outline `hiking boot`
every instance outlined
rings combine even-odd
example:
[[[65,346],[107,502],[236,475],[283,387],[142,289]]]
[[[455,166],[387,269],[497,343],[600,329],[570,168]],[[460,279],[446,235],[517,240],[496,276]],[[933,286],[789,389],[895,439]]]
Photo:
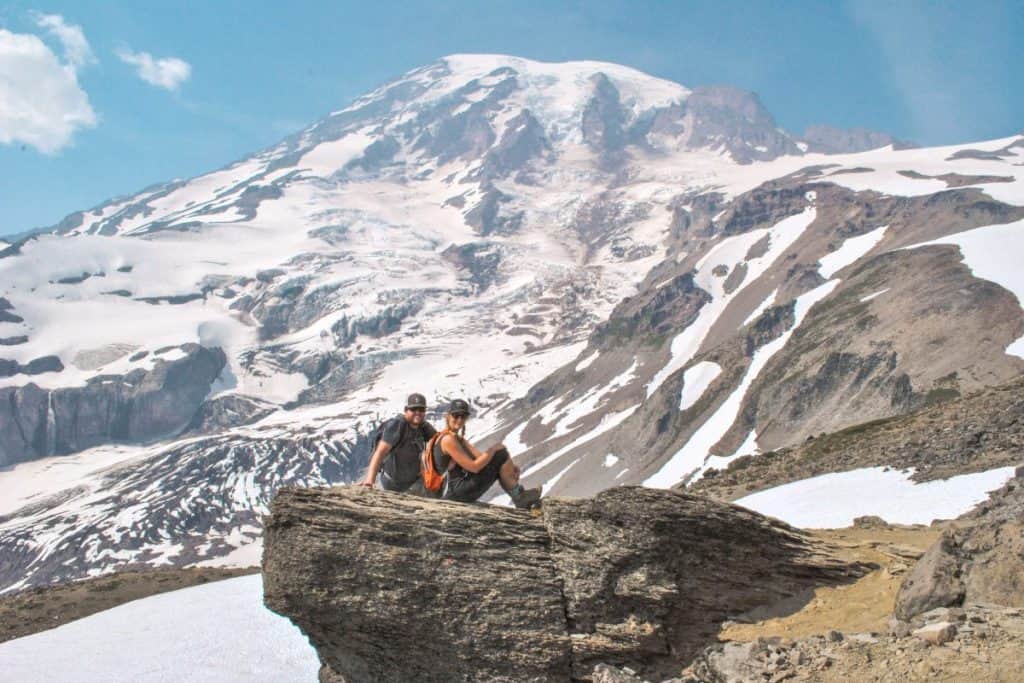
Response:
[[[542,489],[538,487],[539,488],[524,489],[517,495],[512,497],[512,501],[517,509],[529,509],[537,506],[541,499]]]

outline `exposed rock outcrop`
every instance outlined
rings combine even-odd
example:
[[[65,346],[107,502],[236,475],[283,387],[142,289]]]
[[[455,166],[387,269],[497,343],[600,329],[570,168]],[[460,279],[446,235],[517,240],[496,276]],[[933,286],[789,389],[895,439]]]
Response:
[[[807,128],[803,135],[803,141],[808,144],[808,151],[812,152],[833,153],[856,153],[891,145],[896,149],[904,149],[914,147],[912,143],[907,142],[897,139],[886,133],[861,128],[841,129],[824,125],[815,125]]]
[[[811,681],[815,683],[843,683],[855,681],[1016,681],[1024,675],[1024,664],[1019,655],[1024,643],[1024,617],[1020,610],[977,605],[965,610],[934,610],[914,621],[922,627],[911,631],[909,626],[896,621],[888,633],[847,633],[831,630],[824,634],[794,639],[779,637],[763,637],[747,642],[729,642],[709,647],[675,680],[687,683],[760,683],[767,681]],[[621,680],[634,683],[634,679],[610,679],[617,683]]]
[[[208,393],[210,385],[225,366],[226,357],[219,348],[208,349],[193,343],[182,346],[185,356],[172,361],[158,360],[152,370],[137,369],[123,376],[101,375],[88,380],[85,386],[48,390],[31,383],[23,386],[0,388],[0,466],[46,456],[70,453],[104,443],[117,441],[136,442],[154,439],[178,431],[188,424]]]
[[[916,564],[902,584],[896,600],[895,613],[898,618],[906,620],[935,608],[975,603],[988,603],[1014,607],[1024,607],[1024,467],[1020,467],[1014,478],[988,500],[962,519],[963,524],[955,526],[944,533]]]
[[[538,515],[492,506],[462,505],[352,487],[325,489],[281,489],[265,523],[263,567],[266,605],[291,619],[309,636],[324,665],[322,680],[369,681],[589,681],[597,664],[626,666],[646,676],[669,676],[712,641],[725,618],[788,599],[797,601],[816,585],[844,583],[866,572],[867,566],[836,559],[831,548],[788,526],[740,508],[681,493],[626,487],[608,490],[591,499],[548,499]]]
[[[936,404],[908,415],[864,423],[833,433],[820,435],[799,445],[757,455],[737,458],[722,472],[713,471],[692,485],[690,490],[724,500],[732,500],[765,489],[814,476],[864,467],[888,466],[898,469],[914,469],[913,480],[927,481],[1019,464],[1022,460],[1021,445],[1024,441],[1024,378],[957,398],[959,382],[955,374],[935,388],[927,400]]]

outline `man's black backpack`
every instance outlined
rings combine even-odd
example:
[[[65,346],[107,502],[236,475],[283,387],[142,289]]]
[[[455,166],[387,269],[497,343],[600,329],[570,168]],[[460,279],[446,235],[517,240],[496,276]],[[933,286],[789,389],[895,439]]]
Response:
[[[400,421],[400,435],[397,443],[392,444],[391,452],[395,450],[407,439],[409,427],[405,419],[401,416],[396,416],[383,421],[378,424],[373,433],[370,451],[371,455],[376,449],[382,437],[385,428],[391,423],[396,420]]]

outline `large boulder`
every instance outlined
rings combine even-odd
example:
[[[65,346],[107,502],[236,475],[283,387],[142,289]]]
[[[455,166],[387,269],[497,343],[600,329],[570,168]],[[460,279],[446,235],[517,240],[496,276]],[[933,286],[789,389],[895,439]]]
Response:
[[[899,619],[907,620],[935,608],[975,603],[987,603],[1015,607],[1024,607],[1024,467],[1019,467],[1013,479],[941,536],[909,572],[897,595],[894,612]]]
[[[730,505],[677,492],[623,487],[604,492],[591,499],[547,499],[541,512],[529,513],[501,507],[452,503],[354,487],[280,490],[265,524],[263,568],[266,606],[288,617],[308,635],[323,662],[322,680],[367,681],[553,681],[590,680],[598,663],[628,667],[646,676],[671,676],[714,638],[723,620],[797,596],[809,596],[813,586],[851,581],[869,568],[840,561],[827,546],[782,523]]]

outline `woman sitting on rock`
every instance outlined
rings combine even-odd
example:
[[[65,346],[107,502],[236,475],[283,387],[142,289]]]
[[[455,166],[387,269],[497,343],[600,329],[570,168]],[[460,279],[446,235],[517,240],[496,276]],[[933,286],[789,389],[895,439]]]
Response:
[[[535,506],[541,498],[540,488],[525,489],[519,484],[520,471],[503,445],[498,443],[482,453],[464,438],[465,425],[470,413],[469,405],[465,400],[457,399],[452,401],[445,416],[446,428],[434,442],[432,454],[434,466],[439,473],[447,473],[441,492],[442,498],[462,502],[475,502],[498,480],[517,508],[529,508]]]

